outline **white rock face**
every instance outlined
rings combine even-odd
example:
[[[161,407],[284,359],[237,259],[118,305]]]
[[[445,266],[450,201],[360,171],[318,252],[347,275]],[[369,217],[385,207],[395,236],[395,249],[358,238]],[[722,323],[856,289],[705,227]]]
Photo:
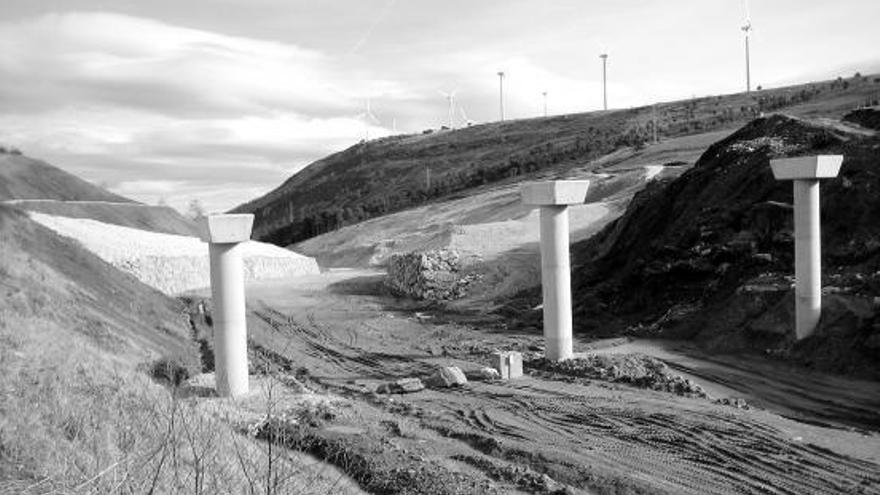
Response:
[[[195,237],[157,233],[99,222],[94,220],[62,217],[30,212],[30,218],[61,235],[78,241],[87,249],[119,269],[133,275],[144,283],[170,295],[210,286],[210,277],[208,245]],[[315,259],[266,243],[249,241],[241,244],[246,281],[251,281],[290,277],[298,275],[320,273]]]

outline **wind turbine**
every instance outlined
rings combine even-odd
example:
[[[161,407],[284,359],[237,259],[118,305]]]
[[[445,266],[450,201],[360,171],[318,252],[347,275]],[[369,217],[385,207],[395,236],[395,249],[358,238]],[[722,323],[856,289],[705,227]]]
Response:
[[[604,53],[599,55],[602,60],[603,70],[603,109],[606,110],[608,109],[607,102],[607,62],[608,54]]]
[[[547,98],[548,92],[543,90],[542,94],[543,98],[543,117],[547,117],[548,114],[547,109]]]
[[[748,94],[751,90],[750,81],[750,53],[749,40],[752,29],[748,4],[748,0],[745,0],[744,5],[745,7],[746,21],[745,25],[740,28],[744,33],[746,68],[746,88]]]
[[[750,61],[749,38],[749,34],[752,29],[750,19],[746,19],[746,24],[740,28],[745,34],[745,48],[746,70],[746,89],[748,94],[750,91]]]
[[[499,77],[499,92],[500,114],[500,119],[503,123],[504,119],[504,110],[503,87],[503,80],[505,75],[504,71],[498,71],[497,74]]]
[[[449,128],[453,130],[455,129],[454,118],[455,113],[454,110],[455,107],[454,102],[455,95],[458,90],[454,90],[448,93],[441,91],[437,91],[442,95],[448,100],[448,116]]]
[[[381,123],[376,116],[372,113],[371,108],[371,103],[370,99],[367,99],[365,105],[365,111],[356,117],[360,119],[363,119],[364,123],[365,141],[369,141],[369,126],[371,122],[377,125]]]

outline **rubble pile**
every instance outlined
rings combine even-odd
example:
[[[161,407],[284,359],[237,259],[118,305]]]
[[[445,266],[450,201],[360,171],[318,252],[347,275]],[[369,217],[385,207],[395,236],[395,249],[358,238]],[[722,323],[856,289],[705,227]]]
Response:
[[[579,377],[603,380],[627,384],[642,388],[673,393],[681,396],[703,398],[708,398],[708,395],[702,387],[691,380],[672,373],[666,364],[652,357],[640,354],[610,354],[606,355],[592,355],[561,361],[551,361],[544,358],[540,358],[529,362],[527,366],[544,371]]]
[[[477,273],[468,273],[464,270],[460,254],[454,250],[445,249],[392,255],[388,263],[388,268],[385,283],[394,293],[422,300],[449,300],[461,298],[465,295],[469,285],[480,277]]]

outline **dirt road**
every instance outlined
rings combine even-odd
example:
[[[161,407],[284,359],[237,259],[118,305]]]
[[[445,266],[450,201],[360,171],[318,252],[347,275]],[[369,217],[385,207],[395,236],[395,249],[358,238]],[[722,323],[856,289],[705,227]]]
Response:
[[[852,428],[864,431],[880,431],[880,383],[810,371],[801,367],[746,354],[709,355],[689,343],[640,339],[620,345],[606,347],[594,352],[603,353],[637,352],[661,359],[684,376],[690,377],[699,383],[712,395],[718,397],[732,396],[745,399],[749,404],[803,422],[839,428]]]
[[[408,395],[376,395],[376,386],[399,377],[427,377],[440,365],[452,364],[470,373],[488,363],[492,349],[534,349],[542,342],[539,335],[514,334],[498,328],[476,328],[450,322],[422,307],[381,294],[380,272],[340,270],[287,282],[266,282],[248,287],[249,327],[251,343],[300,370],[297,374],[313,386],[348,398],[349,407],[293,445],[340,466],[369,491],[380,493],[670,493],[715,494],[754,493],[789,494],[880,493],[880,434],[797,422],[772,411],[785,397],[764,400],[768,409],[743,410],[702,399],[682,397],[608,382],[537,373],[509,382],[472,382],[460,389],[428,389]],[[706,373],[698,358],[666,351],[713,393],[734,388],[729,372],[732,362]],[[776,387],[776,376],[766,375],[760,392],[735,391],[754,400]],[[877,414],[876,395],[857,401],[869,416]],[[796,386],[795,374],[778,377],[784,391]],[[804,409],[821,399],[820,393],[791,408]],[[753,369],[749,383],[756,383],[761,371]],[[637,343],[633,351],[653,347]],[[833,393],[831,382],[823,390]]]

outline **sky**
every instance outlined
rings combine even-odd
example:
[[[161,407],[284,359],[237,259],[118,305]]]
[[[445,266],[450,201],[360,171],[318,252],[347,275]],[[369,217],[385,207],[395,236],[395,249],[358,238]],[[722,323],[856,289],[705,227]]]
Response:
[[[498,71],[503,70],[506,119],[542,116],[545,91],[549,115],[602,109],[602,53],[607,53],[609,108],[622,108],[695,96],[736,92],[745,88],[742,24],[750,17],[752,84],[767,87],[880,71],[880,0],[752,0],[749,6],[742,0],[443,0],[0,0],[0,141],[118,193],[149,204],[164,203],[183,211],[196,199],[209,211],[224,211],[267,192],[310,163],[362,140],[398,133],[414,133],[448,124],[448,99],[441,93],[455,91],[455,126],[499,119]],[[367,102],[375,119],[363,117]]]

